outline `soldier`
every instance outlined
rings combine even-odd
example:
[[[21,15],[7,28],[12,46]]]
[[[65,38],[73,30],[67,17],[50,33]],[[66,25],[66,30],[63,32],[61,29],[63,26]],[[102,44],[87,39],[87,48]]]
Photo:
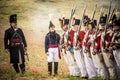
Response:
[[[50,22],[49,27],[49,31],[46,36],[45,39],[45,53],[47,54],[48,58],[48,71],[51,76],[52,72],[52,61],[54,61],[54,76],[58,74],[58,64],[60,56],[59,49],[59,45],[60,37],[58,33],[56,33],[55,28],[55,27],[51,21]]]
[[[105,27],[106,20],[106,16],[101,16],[100,19],[100,24],[99,29],[97,33],[97,35],[95,39],[95,50],[94,48],[93,53],[96,53],[94,54],[96,58],[95,58],[97,62],[97,66],[96,67],[98,70],[98,74],[100,74],[100,76],[104,79],[109,79],[109,76],[107,68],[104,60],[103,53],[102,52],[103,48],[102,44],[103,38],[104,34],[103,36]]]
[[[7,52],[10,52],[10,63],[12,63],[14,68],[17,74],[18,73],[20,72],[19,68],[19,66],[23,74],[25,73],[25,59],[24,54],[25,56],[25,51],[27,50],[27,46],[25,38],[23,32],[20,28],[17,27],[17,15],[15,14],[11,15],[10,14],[9,22],[10,20],[10,25],[11,27],[5,31],[4,39],[4,43],[5,49]]]
[[[78,30],[79,24],[80,24],[80,20],[79,19],[75,19],[75,22],[73,26],[73,30],[72,28],[70,32],[70,37],[69,35],[70,39],[69,40],[71,44],[70,45],[72,49],[73,47],[73,51],[76,62],[81,72],[82,79],[83,78],[87,78],[87,73],[85,65],[83,56],[80,50],[81,50],[81,48],[80,43],[81,42],[83,41],[81,40],[80,39],[82,39],[84,35],[84,32],[80,31],[82,32],[79,32],[83,34],[81,35],[80,33],[79,37],[79,38],[80,41],[76,46],[75,39],[75,34]],[[76,34],[76,36],[77,36],[77,35]],[[80,37],[81,37],[82,38],[80,38]]]
[[[80,71],[72,55],[68,49],[66,48],[69,47],[65,44],[67,44],[65,40],[66,36],[66,31],[68,30],[69,24],[69,19],[64,19],[66,20],[59,20],[62,22],[63,21],[64,22],[62,26],[61,24],[62,27],[61,27],[64,32],[64,33],[61,38],[61,42],[60,40],[62,47],[62,52],[64,56],[64,58],[68,66],[70,73],[71,76],[80,76]],[[69,37],[69,34],[68,35]]]
[[[91,45],[92,34],[94,33],[96,22],[96,20],[91,21],[93,20],[86,20],[88,21],[85,25],[86,30],[87,30],[85,35],[84,38],[82,48],[83,46],[83,53],[86,67],[88,74],[89,78],[92,78],[97,76],[97,70],[94,65],[91,55],[90,47]]]
[[[108,48],[111,50],[113,50],[113,54],[116,62],[116,66],[117,74],[118,78],[120,78],[120,18],[119,18],[115,20],[113,24],[113,28],[114,34],[112,38],[112,43],[111,41],[112,45],[111,47]]]
[[[105,63],[109,73],[110,79],[116,79],[116,75],[115,66],[114,60],[115,62],[113,54],[113,50],[109,49],[109,47],[113,45],[110,44],[112,40],[112,38],[114,34],[113,29],[112,31],[113,27],[112,29],[113,26],[113,25],[109,23],[107,27],[106,37],[104,41],[106,42],[104,42],[105,44],[105,49],[103,50],[102,51],[103,56],[104,60]]]

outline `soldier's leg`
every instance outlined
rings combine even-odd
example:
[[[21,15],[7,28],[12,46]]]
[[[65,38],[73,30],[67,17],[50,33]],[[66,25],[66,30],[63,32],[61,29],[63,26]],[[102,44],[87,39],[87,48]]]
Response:
[[[52,62],[48,62],[48,70],[50,76],[52,73]]]
[[[116,79],[117,75],[116,74],[115,67],[112,67],[108,68],[110,75],[110,79]]]
[[[103,79],[105,79],[109,80],[109,73],[107,68],[104,62],[101,62],[101,66],[100,73]]]
[[[54,49],[50,48],[49,49],[48,55],[49,53],[48,58],[48,70],[50,76],[52,73],[52,67],[53,55],[53,50]]]
[[[21,72],[20,71],[17,63],[13,63],[13,66],[16,72],[17,73]]]
[[[72,56],[70,52],[68,51],[66,51],[65,59],[69,69],[71,77],[72,76],[73,76],[74,67],[73,62],[74,64],[73,60],[74,61]]]
[[[58,65],[59,57],[59,53],[58,48],[54,48],[54,75],[58,74]]]
[[[58,62],[54,62],[54,73],[55,75],[58,74]]]
[[[81,55],[79,50],[74,50],[74,56],[76,60],[76,62],[81,72],[81,76],[84,78],[85,77],[87,77],[87,71],[85,66],[84,59],[82,53]]]
[[[120,49],[118,50],[113,51],[113,53],[116,63],[115,67],[116,69],[117,77],[120,78]]]
[[[23,74],[25,73],[25,63],[21,63],[23,64],[20,64],[20,68]]]

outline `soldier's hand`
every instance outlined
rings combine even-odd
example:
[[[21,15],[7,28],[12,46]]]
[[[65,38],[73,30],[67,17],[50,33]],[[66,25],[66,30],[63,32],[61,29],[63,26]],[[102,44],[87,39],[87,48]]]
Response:
[[[112,50],[114,49],[111,47],[109,47],[110,52]]]
[[[24,51],[27,51],[27,47],[24,47]]]
[[[46,55],[49,56],[49,53],[47,51]]]
[[[112,46],[113,50],[116,50],[118,48],[116,46]]]
[[[63,46],[68,47],[68,44],[66,43],[63,44],[65,45]]]
[[[86,46],[85,49],[86,53],[88,50],[88,48]]]
[[[65,48],[68,52],[69,48],[68,47]]]
[[[5,52],[8,53],[9,53],[9,49],[5,49]]]
[[[75,41],[73,41],[73,46],[77,46]]]
[[[93,55],[97,54],[98,51],[95,49],[94,48]]]
[[[62,45],[60,45],[59,48],[62,49]]]

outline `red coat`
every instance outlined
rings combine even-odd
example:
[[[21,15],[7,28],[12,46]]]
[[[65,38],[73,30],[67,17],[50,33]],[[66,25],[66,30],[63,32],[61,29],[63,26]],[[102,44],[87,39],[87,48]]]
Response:
[[[70,45],[72,48],[73,46],[74,34],[75,31],[71,29],[69,33],[69,37]]]
[[[101,44],[100,46],[101,42],[101,35],[97,34],[95,42],[95,46],[96,50],[100,50]]]
[[[89,42],[93,32],[91,31],[89,31],[88,35],[87,40],[84,40],[83,42],[83,46],[88,47],[86,48],[90,48],[89,44],[88,46],[88,42]],[[85,37],[85,36],[84,35],[84,37]]]
[[[79,34],[78,39],[80,47],[81,46],[82,46],[83,41],[85,33],[84,31],[80,31]],[[71,48],[73,46],[74,36],[75,31],[71,30],[69,33],[69,39]]]
[[[79,46],[82,47],[83,41],[85,34],[85,32],[84,31],[80,31],[78,41],[79,39]]]
[[[111,42],[114,34],[113,32],[111,36],[109,32],[106,36],[106,38],[107,42]],[[105,45],[107,46],[107,48],[111,45],[109,44]]]

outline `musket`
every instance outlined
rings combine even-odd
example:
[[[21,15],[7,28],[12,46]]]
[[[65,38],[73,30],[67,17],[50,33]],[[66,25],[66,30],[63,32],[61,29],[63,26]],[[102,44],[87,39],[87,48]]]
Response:
[[[68,30],[69,31],[72,25],[71,23],[73,15],[75,14],[76,8],[78,6],[74,6],[76,7],[72,9],[69,21],[69,25]]]
[[[81,29],[82,23],[84,21],[82,21],[84,17],[86,10],[86,6],[87,8],[86,4],[83,10],[82,16],[79,27],[78,28],[77,32],[74,33],[74,40],[77,47],[78,40],[77,42],[79,34]]]
[[[92,13],[91,17],[91,21],[95,20],[94,19],[94,17],[96,12],[97,4],[96,4]],[[90,30],[88,30],[85,35],[84,40],[86,43],[88,41],[88,37],[89,33]],[[85,52],[87,51],[88,53],[89,57],[91,58],[90,50],[88,50],[88,52],[86,49]]]
[[[95,46],[95,39],[97,35],[98,29],[99,29],[100,19],[103,15],[103,8],[101,8],[99,17],[96,28],[96,31],[95,31],[92,43],[93,49],[93,53],[91,54],[95,55],[97,53],[94,52]]]
[[[92,21],[94,18],[97,6],[97,4],[96,4],[93,11],[91,18]]]
[[[99,28],[100,20],[100,19],[103,15],[103,8],[101,8],[99,18],[97,24],[95,34],[95,38],[96,36]]]
[[[72,18],[75,13],[76,9],[76,7],[72,9],[70,15],[69,24],[69,28],[68,26],[67,32],[66,30],[63,36],[64,42],[64,46],[67,42],[67,44],[69,44],[68,41],[69,37],[69,33],[71,26],[71,22]],[[64,52],[65,54],[66,52],[66,47],[65,45],[63,50]]]
[[[69,35],[68,37],[69,33],[69,32],[71,28],[72,24],[71,25],[72,18],[75,13],[76,9],[76,7],[72,9],[71,12],[71,13],[69,21],[69,25],[68,29],[65,33],[65,39],[64,37],[65,41],[66,42],[68,43],[68,41]]]
[[[109,21],[111,8],[112,1],[110,1],[110,5],[109,5],[107,17],[105,27],[105,29],[104,34],[105,32],[104,40],[104,44],[103,49],[105,49],[105,44],[106,36],[107,28]]]
[[[94,19],[95,11],[96,13],[97,4],[96,4],[92,13],[91,17],[91,21],[95,20]],[[88,34],[85,35],[84,40],[85,41],[87,41],[88,35],[90,30],[87,31]]]
[[[116,10],[115,6],[114,9],[113,9],[109,19],[109,23],[112,19],[112,18],[116,11]]]
[[[59,18],[60,27],[62,28],[64,22],[65,16],[64,14],[61,18]]]

